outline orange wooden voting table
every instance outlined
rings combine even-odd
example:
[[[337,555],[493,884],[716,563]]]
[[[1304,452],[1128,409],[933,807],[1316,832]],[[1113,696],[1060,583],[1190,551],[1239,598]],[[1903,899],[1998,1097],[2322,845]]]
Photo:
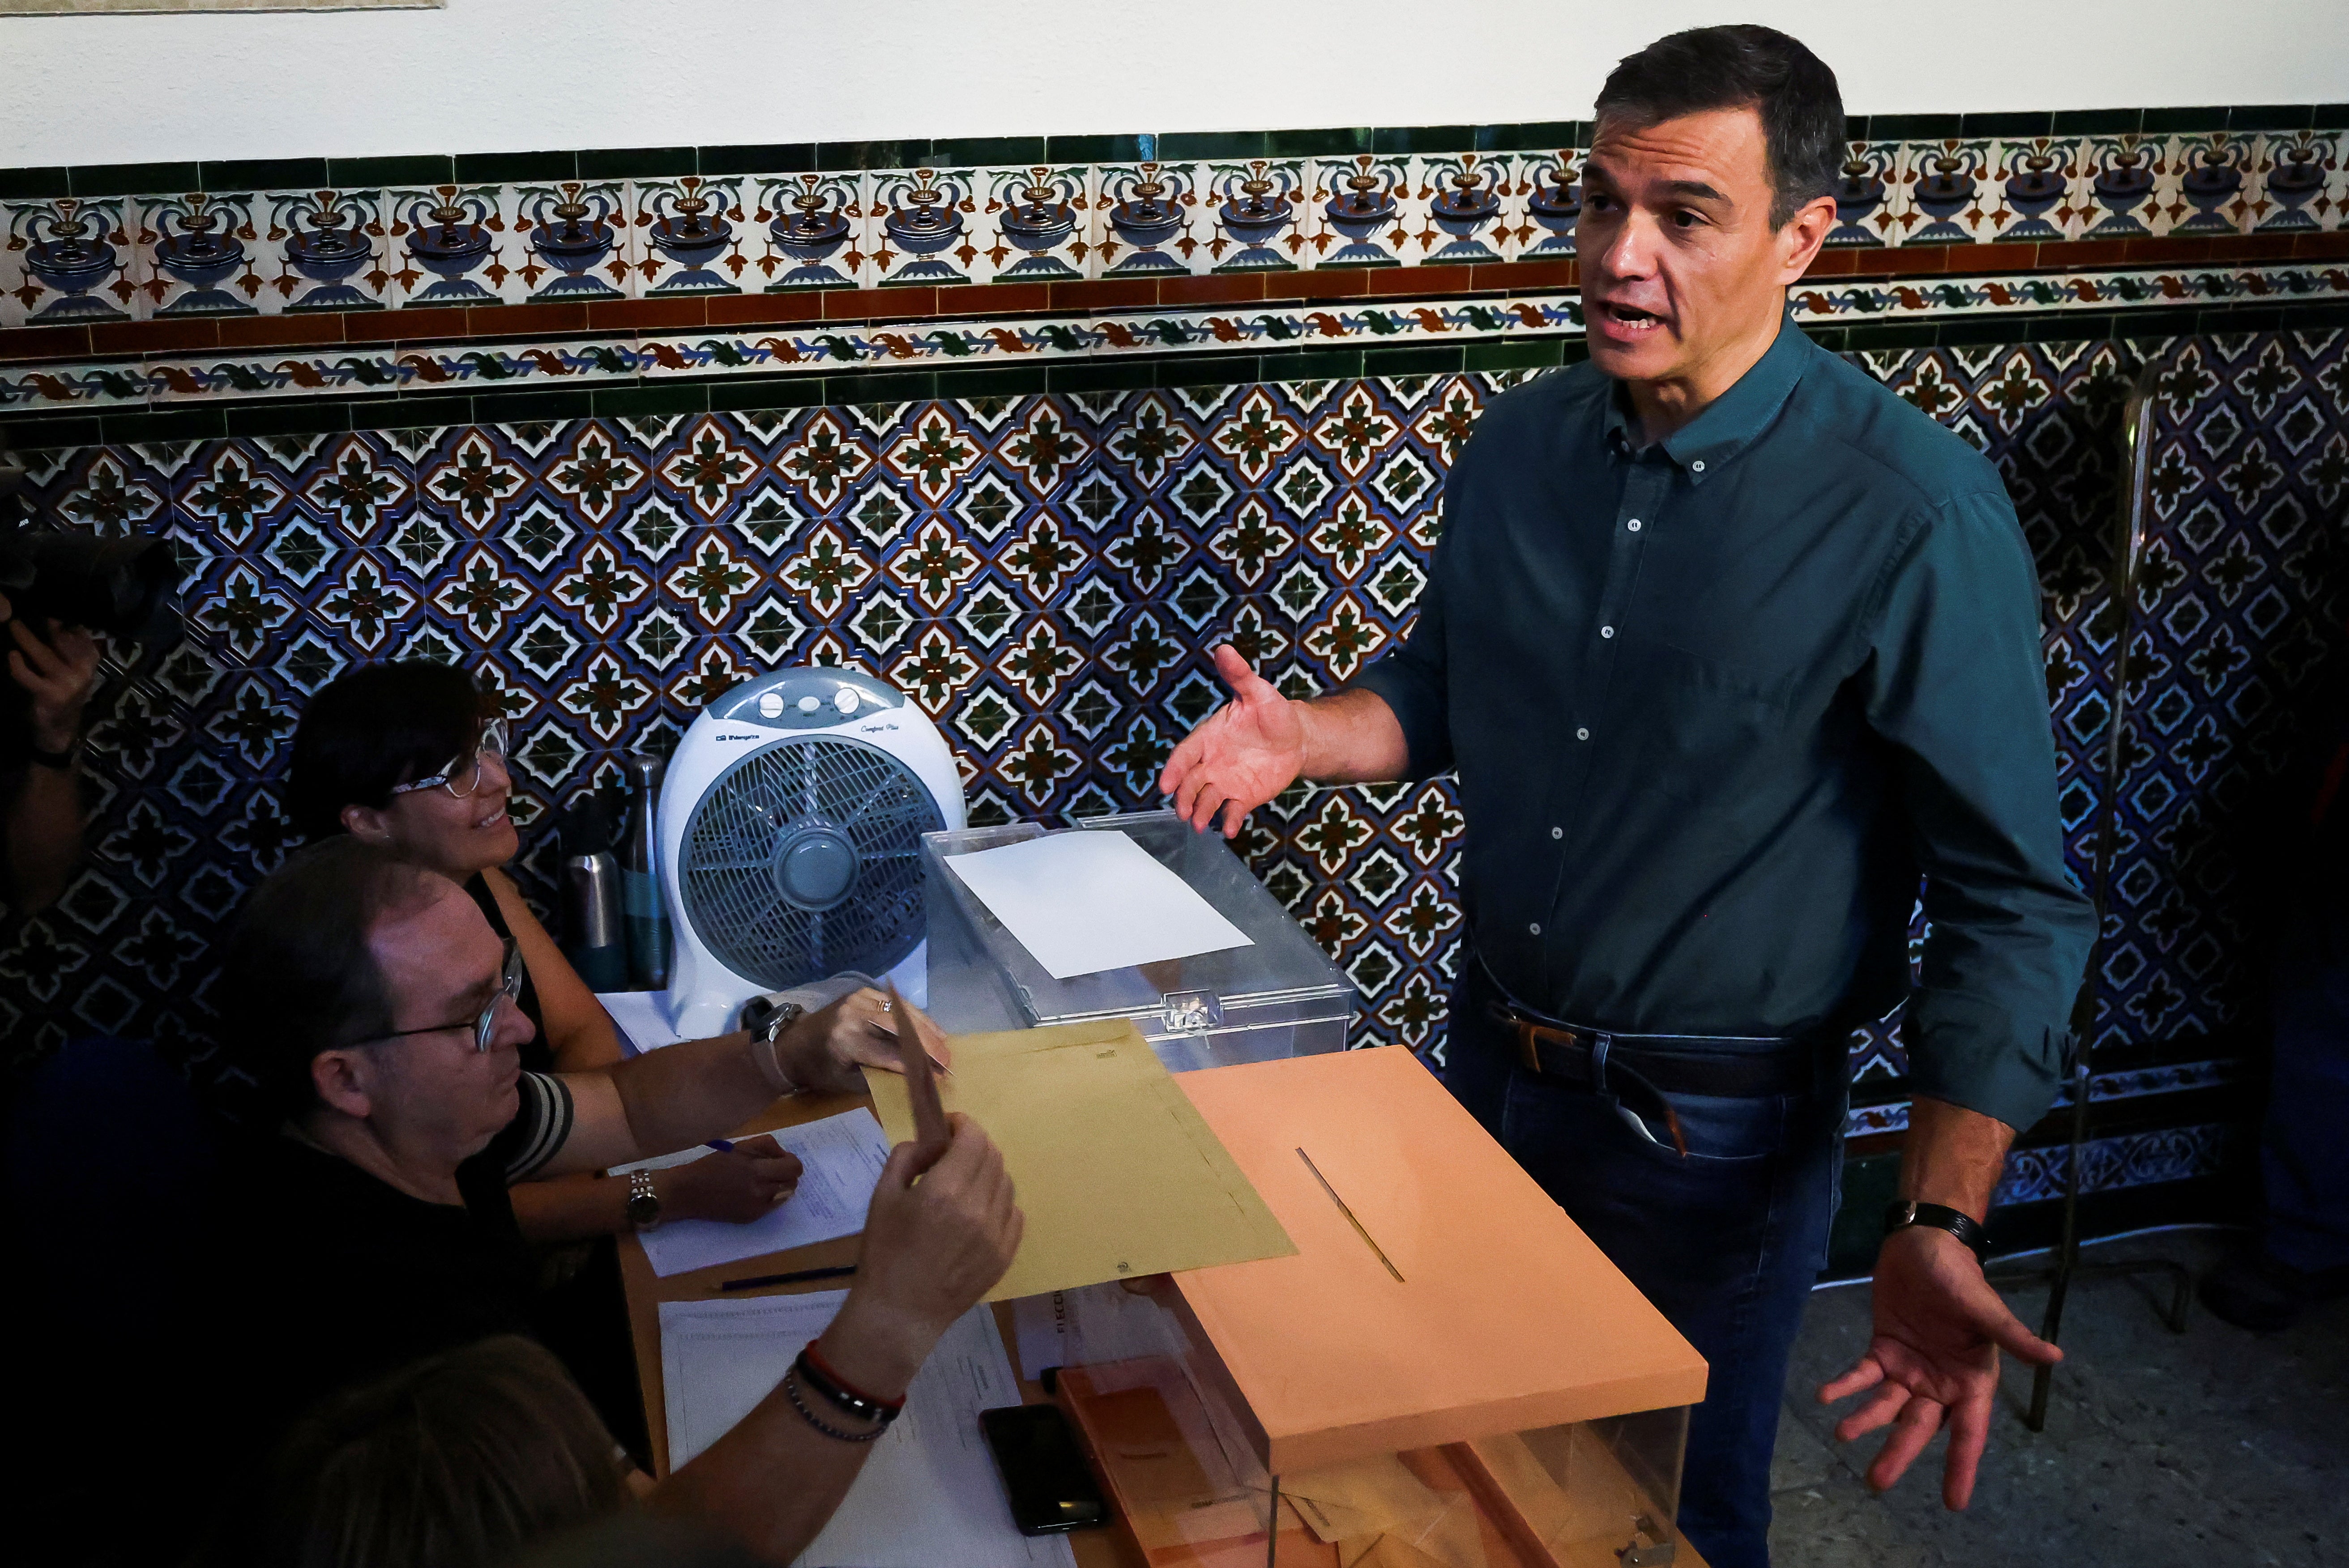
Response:
[[[1702,1398],[1705,1367],[1696,1355],[1408,1052],[1398,1048],[1282,1060],[1180,1076],[1177,1079],[1299,1244],[1299,1254],[1172,1275],[1174,1304],[1195,1338],[1214,1344],[1253,1445],[1275,1473],[1628,1411],[1686,1404]],[[633,1237],[619,1250],[648,1430],[657,1472],[668,1472],[658,1304],[713,1297],[723,1280],[854,1262],[861,1241],[854,1236],[660,1278]],[[1149,1561],[1123,1529],[1076,1532],[1070,1538],[1081,1568],[1145,1568]],[[783,1099],[736,1136],[799,1124],[871,1104],[862,1094]],[[1016,1372],[1019,1361],[1008,1303],[994,1309]],[[1042,1387],[1021,1377],[1024,1402],[1050,1402]],[[835,1279],[741,1295],[840,1287]],[[1682,1540],[1675,1562],[1705,1568],[1699,1554]],[[1554,1303],[1574,1303],[1570,1326],[1561,1328]]]

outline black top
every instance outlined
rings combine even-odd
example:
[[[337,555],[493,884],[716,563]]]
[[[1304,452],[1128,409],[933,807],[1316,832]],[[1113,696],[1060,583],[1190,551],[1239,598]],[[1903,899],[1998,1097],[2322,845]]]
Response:
[[[222,1287],[234,1293],[228,1361],[236,1367],[238,1412],[250,1426],[251,1452],[265,1452],[293,1417],[325,1395],[437,1352],[503,1332],[529,1333],[533,1265],[511,1204],[507,1185],[540,1168],[570,1134],[573,1111],[569,1090],[558,1078],[526,1072],[519,1081],[520,1109],[512,1122],[456,1172],[463,1207],[426,1202],[397,1190],[348,1162],[284,1136],[253,1137],[233,1154],[222,1199]]]
[[[520,1047],[521,1066],[525,1072],[550,1073],[556,1071],[554,1054],[548,1040],[538,995],[525,961],[521,990],[516,999],[517,1007],[533,1024],[533,1037]],[[477,872],[461,885],[481,912],[490,925],[502,940],[512,941],[512,934],[483,872]]]
[[[1906,1025],[1915,1089],[2027,1127],[2048,1108],[2094,929],[2089,904],[2064,872],[2033,564],[1997,469],[1970,445],[1789,325],[1736,385],[1672,437],[1635,450],[1617,383],[1588,364],[1543,377],[1495,400],[1446,481],[1444,531],[1409,640],[1359,677],[1396,712],[1417,778],[1457,766],[1467,822],[1462,884],[1477,950],[1503,986],[1571,1023],[1630,1033],[1776,1036],[1883,1014],[1909,994],[1907,928],[1922,872],[1930,932]]]

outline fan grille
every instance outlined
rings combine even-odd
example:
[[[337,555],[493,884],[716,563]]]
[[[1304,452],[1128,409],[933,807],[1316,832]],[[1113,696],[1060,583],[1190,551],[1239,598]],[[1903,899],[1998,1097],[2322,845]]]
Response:
[[[680,843],[678,879],[684,914],[698,937],[725,966],[772,990],[846,970],[879,975],[909,955],[926,931],[918,836],[946,825],[929,791],[903,761],[866,743],[837,738],[810,738],[772,743],[746,755],[719,776],[694,808]],[[853,876],[834,897],[822,897],[823,876],[806,873],[808,863],[845,876],[852,863],[846,851],[853,851]],[[796,851],[800,871],[786,864]],[[806,883],[820,884],[812,902]]]

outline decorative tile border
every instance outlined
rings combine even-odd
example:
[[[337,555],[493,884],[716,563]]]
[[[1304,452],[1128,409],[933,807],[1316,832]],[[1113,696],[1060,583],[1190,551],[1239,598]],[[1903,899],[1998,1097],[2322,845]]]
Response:
[[[2207,1124],[2139,1131],[2091,1140],[2082,1145],[2082,1191],[2084,1194],[2217,1175],[2240,1136],[2239,1130],[2223,1125]],[[2068,1143],[2013,1151],[1992,1201],[1993,1208],[2062,1199],[2071,1160]]]
[[[584,340],[233,355],[0,368],[0,414],[30,414],[316,397],[626,385],[732,376],[793,377],[861,370],[1025,364],[1060,360],[1226,353],[1254,348],[1391,346],[1580,336],[1583,325],[1578,294],[1555,294],[1464,301],[1434,299],[1247,311],[1215,310],[880,326],[841,325],[729,335],[695,334]],[[1795,287],[1789,294],[1795,320],[1807,327],[2015,315],[2075,309],[2140,309],[2256,302],[2349,301],[2349,264],[2094,272]]]
[[[322,160],[0,172],[0,328],[267,319],[325,313],[415,313],[419,338],[452,335],[421,315],[455,307],[785,296],[840,289],[1269,277],[1327,270],[1460,269],[1573,256],[1588,126],[1560,125],[1090,139],[1085,160],[1062,160],[1043,139],[863,147],[843,160],[790,149],[742,149],[715,159],[688,149],[475,159]],[[2010,132],[1914,119],[1854,126],[1828,247],[1930,252],[2023,244],[2333,234],[2349,219],[2349,132],[2312,108],[2241,127],[2157,129],[2141,115],[2059,135],[2052,117],[1976,117]]]
[[[2092,1104],[2222,1087],[2240,1080],[2241,1062],[2229,1057],[2091,1075],[2090,1099]],[[1909,1105],[1904,1101],[1851,1109],[1846,1119],[1847,1138],[1904,1132],[1909,1125]],[[2073,1101],[2068,1085],[2057,1097],[2056,1109],[2067,1108]]]

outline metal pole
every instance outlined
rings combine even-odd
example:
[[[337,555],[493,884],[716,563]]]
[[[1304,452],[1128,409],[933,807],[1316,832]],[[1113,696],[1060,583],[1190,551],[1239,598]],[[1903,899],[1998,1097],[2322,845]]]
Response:
[[[2124,408],[2124,438],[2127,471],[2119,523],[2112,603],[2116,622],[2108,727],[2091,890],[2097,934],[2074,1014],[2074,1058],[2070,1073],[2073,1099],[2061,1238],[2040,1337],[2053,1344],[2057,1340],[2069,1285],[2079,1263],[2078,1209],[2091,1084],[2090,1056],[2100,990],[2101,953],[2116,836],[2116,799],[2122,778],[2129,657],[2136,583],[2144,538],[2144,519],[2159,375],[2158,364],[2141,368]],[[2044,1429],[2054,1368],[2043,1366],[2034,1370],[2032,1399],[2024,1423],[2034,1432]]]

